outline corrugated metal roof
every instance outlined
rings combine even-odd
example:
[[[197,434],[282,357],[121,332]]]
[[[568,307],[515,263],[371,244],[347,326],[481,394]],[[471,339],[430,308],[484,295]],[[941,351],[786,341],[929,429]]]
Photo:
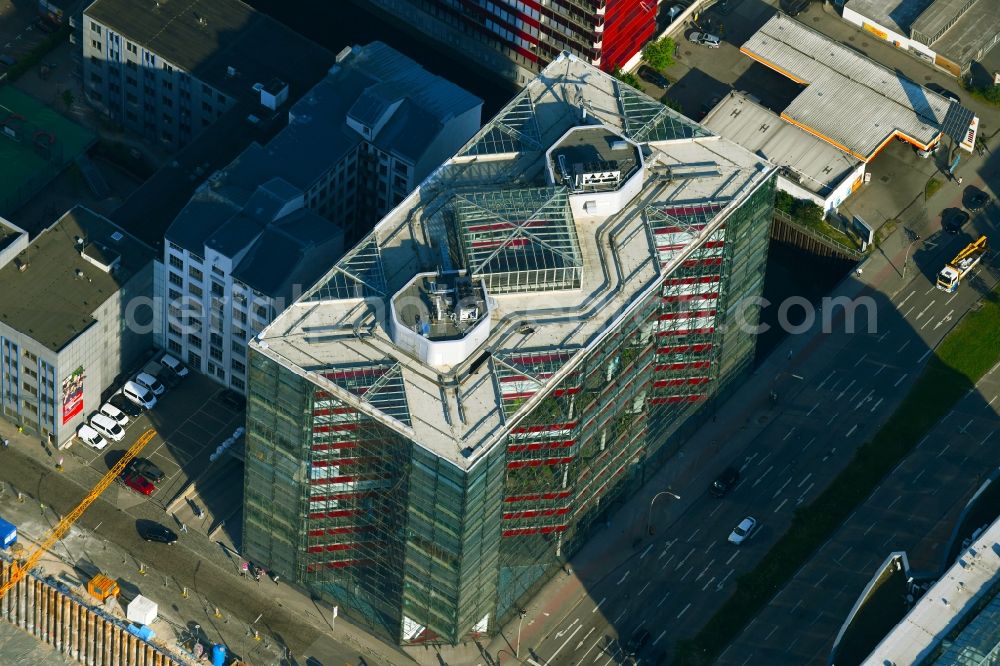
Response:
[[[949,100],[878,64],[848,47],[833,41],[785,15],[777,14],[746,41],[741,50],[752,57],[804,83],[807,88],[785,109],[782,116],[866,160],[896,131],[925,146],[937,137],[950,104]]]
[[[722,100],[701,123],[725,138],[738,144],[775,164],[788,167],[801,176],[800,185],[822,197],[827,197],[839,183],[859,165],[860,160],[799,128],[783,120],[775,113],[735,92]]]
[[[972,4],[967,0],[936,0],[912,22],[912,31],[926,36],[933,40],[939,38],[957,18],[967,11]],[[993,12],[997,11],[995,0],[987,3],[993,7]]]

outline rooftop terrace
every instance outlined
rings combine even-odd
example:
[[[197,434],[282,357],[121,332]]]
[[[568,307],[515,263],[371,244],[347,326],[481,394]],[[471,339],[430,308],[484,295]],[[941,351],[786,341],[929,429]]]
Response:
[[[461,468],[470,466],[541,399],[541,389],[564,375],[673,270],[723,225],[728,212],[769,177],[774,167],[573,56],[565,54],[546,68],[460,151],[437,170],[334,267],[318,284],[260,334],[253,347]],[[386,320],[387,302],[422,273],[446,274],[461,271],[486,288],[490,309],[488,336],[450,365],[436,367],[394,343]],[[552,146],[577,149],[626,166],[619,184],[580,192],[553,178]],[[339,368],[376,367],[383,379],[363,390],[336,383]],[[504,372],[520,374],[531,397],[515,408],[504,402],[499,379]],[[677,249],[659,253],[654,235],[670,226]],[[528,357],[551,359],[551,372],[525,368]]]

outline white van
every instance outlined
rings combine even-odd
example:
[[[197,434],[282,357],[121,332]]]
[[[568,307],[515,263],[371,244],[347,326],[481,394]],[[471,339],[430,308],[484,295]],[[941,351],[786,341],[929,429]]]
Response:
[[[88,425],[84,424],[79,427],[77,433],[77,437],[86,444],[97,450],[103,450],[107,445],[107,441],[94,429]]]
[[[150,409],[155,406],[157,401],[152,391],[134,382],[128,381],[122,389],[122,394],[129,400],[138,406],[146,409]]]
[[[134,381],[139,385],[148,389],[156,396],[160,396],[165,392],[165,388],[161,382],[153,376],[144,372],[140,372],[136,377]]]
[[[99,408],[99,413],[110,418],[123,427],[127,425],[129,421],[129,417],[122,411],[110,403],[105,403]]]
[[[90,420],[90,426],[102,435],[114,441],[120,441],[124,438],[125,432],[121,425],[111,418],[103,414],[97,413],[92,416]]]
[[[188,375],[189,371],[179,360],[168,354],[165,354],[160,360],[160,364],[171,371],[178,377],[182,378]]]

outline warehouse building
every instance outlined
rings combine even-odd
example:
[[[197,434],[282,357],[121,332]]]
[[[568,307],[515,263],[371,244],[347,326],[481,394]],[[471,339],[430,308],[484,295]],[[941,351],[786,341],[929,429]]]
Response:
[[[785,120],[744,93],[730,92],[701,122],[710,130],[779,166],[777,187],[794,197],[811,201],[827,212],[839,206],[863,183],[865,172],[864,162]]]
[[[1000,40],[1000,11],[995,0],[896,0],[890,3],[883,0],[845,0],[842,7],[842,17],[874,37],[906,51],[956,77],[963,76],[968,73],[973,62],[980,61]]]
[[[978,120],[971,111],[809,28],[795,20],[779,13],[769,20],[742,45],[741,51],[751,58],[802,85],[804,90],[779,114],[782,119],[823,140],[865,163],[870,162],[891,140],[900,139],[923,151],[933,150],[945,135],[969,153],[974,149]]]
[[[570,54],[562,54],[251,343],[243,543],[246,556],[330,601],[377,632],[403,644],[457,642],[499,630],[603,523],[610,504],[640,488],[644,476],[675,455],[687,435],[746,376],[752,360],[775,192],[776,167]]]

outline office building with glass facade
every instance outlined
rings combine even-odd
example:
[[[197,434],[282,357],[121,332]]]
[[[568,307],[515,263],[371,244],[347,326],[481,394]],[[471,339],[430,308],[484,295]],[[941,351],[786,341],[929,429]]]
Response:
[[[700,418],[746,374],[752,359],[775,187],[775,167],[576,57],[565,53],[547,68],[251,343],[243,546],[247,557],[329,599],[376,631],[402,643],[453,643],[498,630],[585,541],[616,499],[636,491],[647,472],[672,456]]]

